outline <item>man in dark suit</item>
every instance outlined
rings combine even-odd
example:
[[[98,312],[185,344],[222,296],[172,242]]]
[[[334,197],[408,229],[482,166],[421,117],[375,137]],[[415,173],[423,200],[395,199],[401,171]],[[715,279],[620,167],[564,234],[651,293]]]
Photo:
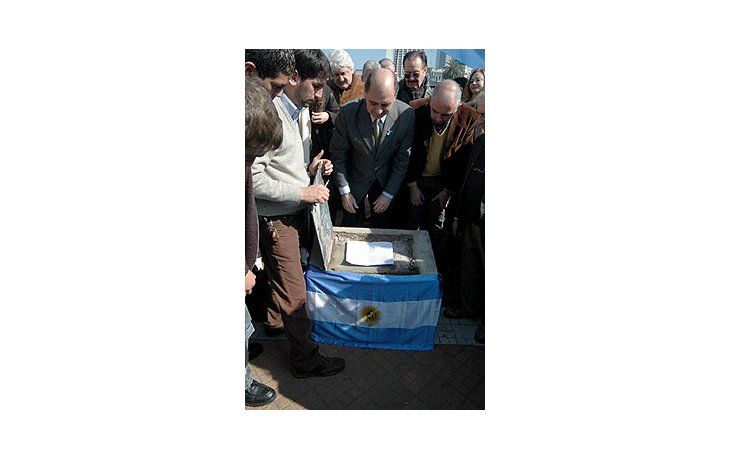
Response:
[[[343,226],[364,226],[366,204],[372,211],[372,226],[378,228],[387,228],[391,226],[388,212],[391,202],[398,191],[407,171],[414,130],[414,111],[408,104],[395,99],[396,85],[396,76],[387,69],[374,69],[366,80],[364,97],[359,101],[343,106],[337,118],[330,148],[335,175],[344,210]],[[368,203],[364,202],[367,195]]]

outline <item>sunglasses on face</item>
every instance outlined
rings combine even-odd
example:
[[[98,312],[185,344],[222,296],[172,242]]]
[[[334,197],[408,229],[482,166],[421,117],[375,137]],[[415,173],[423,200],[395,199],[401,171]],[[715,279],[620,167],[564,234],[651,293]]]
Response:
[[[408,79],[413,78],[418,79],[420,76],[420,72],[412,72],[414,73],[408,72],[404,72],[404,77]]]

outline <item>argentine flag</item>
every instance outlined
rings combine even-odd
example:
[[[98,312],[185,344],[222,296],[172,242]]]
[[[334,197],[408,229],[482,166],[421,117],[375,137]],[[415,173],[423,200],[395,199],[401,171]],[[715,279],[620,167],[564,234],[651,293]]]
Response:
[[[325,271],[310,265],[305,274],[307,294],[306,307],[313,326],[311,337],[316,342],[355,347],[412,350],[432,350],[441,302],[441,282],[438,274],[398,276]]]

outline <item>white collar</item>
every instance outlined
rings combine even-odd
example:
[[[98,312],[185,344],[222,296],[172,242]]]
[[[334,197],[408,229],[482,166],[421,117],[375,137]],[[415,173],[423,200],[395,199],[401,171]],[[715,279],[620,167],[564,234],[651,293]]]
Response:
[[[378,119],[378,120],[382,120],[383,125],[383,127],[387,117],[387,114]],[[371,115],[369,114],[370,115],[371,123],[372,124],[374,123],[376,119]]]

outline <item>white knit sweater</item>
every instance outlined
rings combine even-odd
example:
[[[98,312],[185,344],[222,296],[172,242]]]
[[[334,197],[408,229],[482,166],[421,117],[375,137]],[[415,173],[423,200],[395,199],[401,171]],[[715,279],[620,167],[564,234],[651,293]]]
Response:
[[[252,166],[253,184],[258,214],[264,216],[289,215],[297,212],[304,208],[305,204],[300,202],[300,188],[310,186],[310,179],[306,169],[308,164],[309,152],[304,149],[299,126],[293,121],[278,96],[273,101],[282,122],[283,132],[283,141],[280,147],[256,159]],[[299,117],[310,116],[303,110]]]

